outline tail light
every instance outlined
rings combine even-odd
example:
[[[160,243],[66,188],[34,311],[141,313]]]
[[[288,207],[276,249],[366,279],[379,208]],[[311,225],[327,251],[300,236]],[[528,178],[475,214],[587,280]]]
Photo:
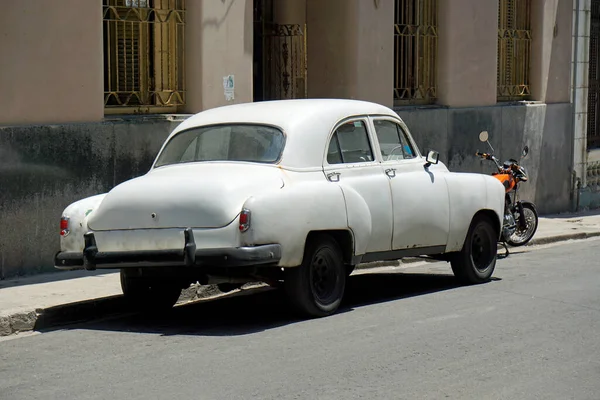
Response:
[[[240,232],[245,232],[250,228],[251,218],[251,214],[250,210],[244,209],[243,209],[240,214],[239,219],[239,228]]]
[[[70,218],[62,216],[60,222],[60,235],[64,237],[68,235],[70,231],[69,228],[69,219]]]

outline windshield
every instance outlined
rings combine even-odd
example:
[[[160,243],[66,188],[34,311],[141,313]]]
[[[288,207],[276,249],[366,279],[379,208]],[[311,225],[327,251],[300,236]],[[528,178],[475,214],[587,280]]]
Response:
[[[275,163],[279,158],[284,145],[284,136],[281,130],[268,126],[240,124],[236,125],[222,125],[194,128],[181,132],[170,139],[158,157],[155,167],[173,164],[192,162],[211,161],[240,161],[264,163]]]

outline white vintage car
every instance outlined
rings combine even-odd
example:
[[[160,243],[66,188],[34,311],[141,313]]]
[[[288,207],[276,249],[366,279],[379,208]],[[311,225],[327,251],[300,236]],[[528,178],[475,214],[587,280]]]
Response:
[[[352,100],[312,99],[252,103],[220,107],[196,114],[179,125],[166,140],[148,174],[120,184],[107,193],[78,201],[65,208],[61,221],[61,250],[54,259],[57,269],[120,269],[123,294],[139,306],[172,307],[183,288],[194,282],[239,284],[259,280],[275,285],[282,283],[293,305],[306,316],[326,316],[336,311],[343,297],[347,276],[358,263],[422,255],[448,260],[456,277],[465,284],[489,281],[495,267],[505,196],[503,184],[489,175],[449,172],[433,150],[423,157],[403,121],[392,109],[373,103]]]

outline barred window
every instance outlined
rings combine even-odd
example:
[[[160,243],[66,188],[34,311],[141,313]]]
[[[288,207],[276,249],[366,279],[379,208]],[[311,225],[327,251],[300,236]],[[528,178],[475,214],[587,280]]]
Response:
[[[142,112],[173,111],[177,106],[185,104],[184,67],[184,27],[185,21],[184,0],[103,0],[104,68],[104,102],[106,112]]]
[[[499,101],[527,100],[530,95],[530,78],[531,34],[531,0],[499,0],[499,7],[498,37],[497,94]]]
[[[394,45],[394,104],[429,104],[434,102],[436,98],[437,73],[436,66],[438,27],[438,0],[395,0]]]
[[[598,58],[600,51],[600,0],[595,0],[591,2],[591,11],[590,32],[589,45],[588,100],[587,135],[587,150],[600,148],[600,116],[598,112],[600,104],[600,65]]]

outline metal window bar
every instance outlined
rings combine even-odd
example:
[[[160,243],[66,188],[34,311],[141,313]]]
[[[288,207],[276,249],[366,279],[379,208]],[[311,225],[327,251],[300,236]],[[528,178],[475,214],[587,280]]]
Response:
[[[394,33],[394,101],[396,105],[411,104],[430,104],[435,102],[437,85],[437,69],[436,62],[438,39],[438,0],[395,0]]]
[[[157,107],[174,107],[185,104],[184,67],[184,48],[185,0],[103,0],[104,48],[104,102],[106,111],[134,108],[134,112],[148,112]]]
[[[600,51],[600,0],[592,0],[591,5],[591,15],[589,47],[589,65],[588,96],[587,137],[587,149],[600,148],[600,129],[599,125],[600,121],[598,117],[600,104],[600,74],[598,58]]]
[[[497,88],[497,97],[499,101],[510,101],[527,100],[530,96],[530,62],[532,37],[531,32],[531,0],[499,0],[498,40]]]

